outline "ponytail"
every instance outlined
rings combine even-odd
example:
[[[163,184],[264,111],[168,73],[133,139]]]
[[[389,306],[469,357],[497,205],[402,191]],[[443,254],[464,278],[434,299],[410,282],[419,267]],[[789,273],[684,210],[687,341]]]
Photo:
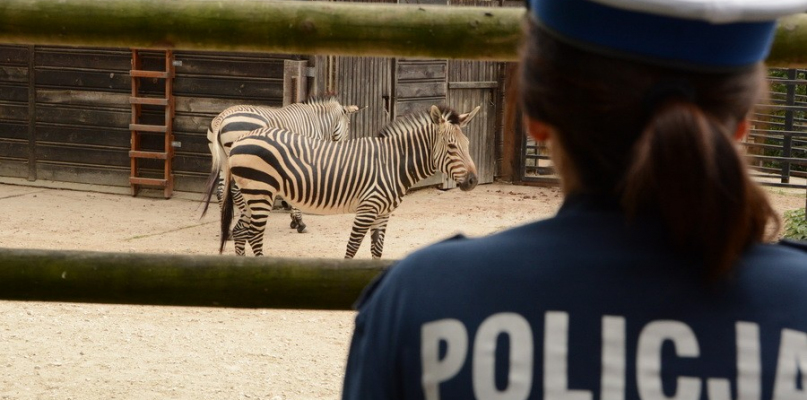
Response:
[[[700,255],[705,262],[708,278],[713,279],[726,275],[747,245],[764,240],[766,223],[770,220],[776,221],[775,213],[762,192],[750,179],[742,155],[738,152],[734,139],[734,132],[726,129],[726,124],[705,113],[699,106],[685,98],[671,98],[656,108],[632,150],[632,161],[625,174],[621,199],[623,207],[630,216],[646,211],[659,212],[677,248]]]
[[[645,212],[659,215],[678,249],[702,258],[707,276],[713,280],[727,275],[744,250],[752,243],[761,242],[778,232],[778,218],[762,190],[750,179],[747,167],[734,139],[736,124],[744,119],[765,91],[765,69],[763,64],[729,72],[694,72],[628,60],[583,50],[558,39],[530,19],[526,24],[526,38],[523,44],[518,86],[520,103],[528,117],[554,127],[559,167],[564,184],[574,182],[570,192],[597,194],[618,199],[629,218]],[[769,221],[774,223],[774,230],[765,230]]]

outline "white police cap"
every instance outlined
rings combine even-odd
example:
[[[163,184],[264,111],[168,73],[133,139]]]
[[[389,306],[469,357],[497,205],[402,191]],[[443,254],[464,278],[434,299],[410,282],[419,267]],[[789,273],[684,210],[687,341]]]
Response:
[[[701,70],[726,70],[746,67],[766,59],[775,33],[776,21],[779,17],[807,11],[807,0],[527,0],[531,13],[545,29],[570,43],[590,50],[683,68]]]

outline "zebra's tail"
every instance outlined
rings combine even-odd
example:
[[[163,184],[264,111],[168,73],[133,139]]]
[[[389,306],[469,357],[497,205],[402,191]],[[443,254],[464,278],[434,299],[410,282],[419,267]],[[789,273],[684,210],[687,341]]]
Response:
[[[208,144],[212,157],[211,170],[206,183],[207,192],[203,200],[204,205],[200,219],[205,216],[213,193],[216,189],[216,184],[219,180],[222,165],[226,159],[226,155],[220,141],[220,137],[219,133],[221,120],[217,117],[212,120],[207,133]]]
[[[221,216],[221,239],[219,253],[221,254],[225,247],[227,240],[230,235],[230,230],[233,217],[233,213],[234,203],[231,195],[230,190],[224,190],[222,201]],[[231,177],[229,166],[226,162],[222,164],[223,170],[221,171],[224,181],[224,188],[230,188]],[[215,186],[215,179],[212,186],[208,190],[208,197],[209,199]]]

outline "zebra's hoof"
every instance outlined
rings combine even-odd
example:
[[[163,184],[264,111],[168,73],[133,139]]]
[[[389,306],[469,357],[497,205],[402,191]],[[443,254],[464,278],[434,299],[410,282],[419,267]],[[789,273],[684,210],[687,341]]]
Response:
[[[290,223],[290,228],[292,229],[297,228],[299,229],[297,221],[293,220]]]
[[[306,225],[302,223],[300,223],[296,228],[298,233],[304,233],[306,229]]]

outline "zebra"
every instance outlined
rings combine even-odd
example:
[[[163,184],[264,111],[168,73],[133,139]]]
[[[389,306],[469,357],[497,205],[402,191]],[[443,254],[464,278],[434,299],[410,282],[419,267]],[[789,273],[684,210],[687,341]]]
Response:
[[[413,185],[439,171],[449,175],[464,192],[473,189],[478,181],[476,167],[468,151],[469,141],[461,130],[478,114],[479,107],[464,115],[446,107],[433,106],[428,110],[398,118],[379,132],[378,137],[353,139],[343,142],[329,142],[296,135],[282,128],[265,128],[254,131],[234,142],[223,176],[227,184],[233,179],[241,190],[244,211],[233,230],[236,255],[244,255],[247,241],[257,257],[263,255],[263,232],[275,195],[281,195],[287,201],[305,212],[316,214],[356,213],[345,256],[353,259],[367,231],[371,231],[371,254],[374,259],[381,258],[386,227],[391,213],[400,205],[403,197]],[[219,253],[223,252],[232,219],[233,201],[226,193],[221,218],[222,238]],[[208,187],[208,199],[214,188]]]
[[[230,148],[235,140],[255,129],[272,126],[285,128],[295,132],[316,138],[337,141],[345,140],[349,135],[350,115],[360,110],[356,105],[342,106],[334,96],[313,97],[302,103],[294,103],[281,108],[276,108],[264,106],[238,105],[227,108],[214,118],[209,125],[207,135],[208,145],[212,155],[211,178],[218,182],[216,195],[221,208],[225,188],[220,172],[221,166],[228,157]],[[292,208],[290,227],[302,233],[306,228],[299,210]],[[235,187],[230,186],[231,196],[238,200],[240,194]],[[202,215],[207,212],[207,205],[205,205]]]

